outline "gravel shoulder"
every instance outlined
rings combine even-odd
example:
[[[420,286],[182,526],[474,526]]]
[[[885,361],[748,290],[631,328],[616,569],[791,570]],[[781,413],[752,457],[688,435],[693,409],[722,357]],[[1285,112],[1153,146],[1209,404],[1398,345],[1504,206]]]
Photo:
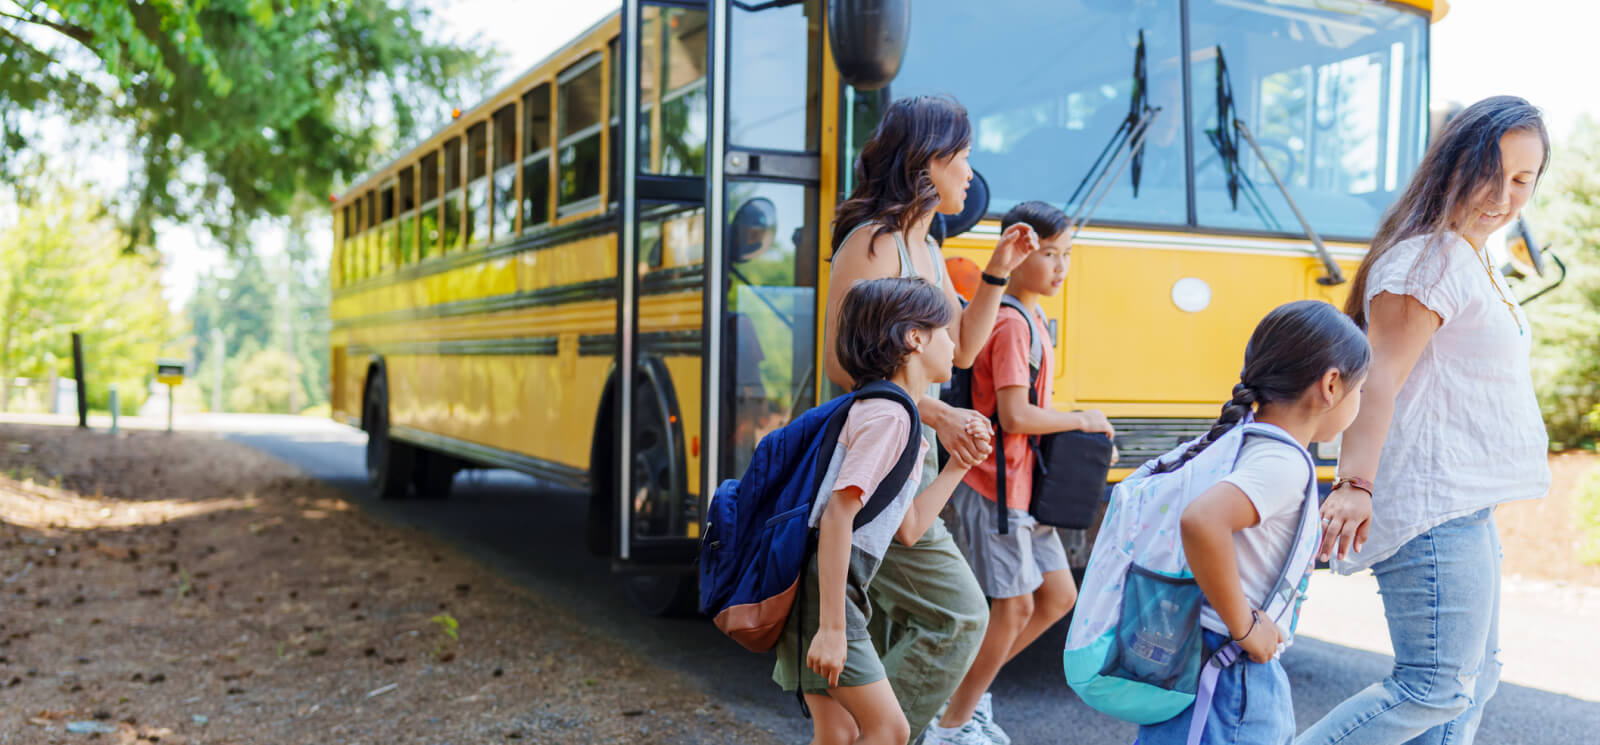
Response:
[[[659,668],[600,634],[562,605],[492,572],[419,529],[388,525],[286,463],[206,433],[106,432],[20,424],[0,425],[0,743],[233,743],[637,743],[772,743],[772,734],[741,721],[675,672]]]

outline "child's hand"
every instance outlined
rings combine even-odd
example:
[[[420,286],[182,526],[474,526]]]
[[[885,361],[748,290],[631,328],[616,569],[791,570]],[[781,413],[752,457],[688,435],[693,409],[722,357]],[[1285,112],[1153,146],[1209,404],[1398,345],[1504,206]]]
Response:
[[[815,635],[809,648],[806,661],[807,667],[820,676],[826,679],[830,688],[838,687],[838,680],[843,668],[846,656],[847,643],[843,629],[833,629],[821,628]]]
[[[1115,429],[1103,412],[1096,410],[1085,410],[1077,412],[1080,420],[1080,431],[1092,433],[1103,433],[1111,438],[1115,439]]]
[[[1275,657],[1283,640],[1278,626],[1263,611],[1252,610],[1254,624],[1243,638],[1234,639],[1250,659],[1258,663],[1266,663]]]
[[[1007,277],[1024,260],[1039,248],[1039,237],[1031,227],[1025,223],[1016,223],[1005,231],[991,256],[986,271],[997,276]]]
[[[959,460],[971,466],[981,462],[987,458],[991,446],[988,441],[992,438],[992,428],[987,418],[973,410],[950,407],[948,413],[931,422],[939,441],[952,456],[952,462]]]

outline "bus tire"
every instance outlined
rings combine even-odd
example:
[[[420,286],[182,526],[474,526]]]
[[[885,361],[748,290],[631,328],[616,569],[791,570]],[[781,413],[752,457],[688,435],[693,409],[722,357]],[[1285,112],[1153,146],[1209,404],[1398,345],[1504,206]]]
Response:
[[[401,499],[407,496],[411,484],[414,450],[412,446],[392,439],[389,430],[389,405],[386,380],[381,368],[375,367],[370,374],[365,396],[363,424],[368,434],[366,461],[368,482],[375,496],[381,500]]]
[[[659,617],[690,617],[698,614],[699,592],[697,575],[690,573],[664,573],[660,574],[637,574],[625,576],[624,591],[630,603],[643,614]]]

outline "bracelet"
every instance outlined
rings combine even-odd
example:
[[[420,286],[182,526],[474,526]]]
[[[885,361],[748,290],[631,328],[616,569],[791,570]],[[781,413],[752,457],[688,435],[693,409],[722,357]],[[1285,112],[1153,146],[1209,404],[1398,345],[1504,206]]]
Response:
[[[1253,631],[1259,621],[1260,615],[1258,610],[1252,609],[1252,622],[1249,628],[1245,634],[1235,638],[1230,637],[1232,642],[1238,642],[1247,638]]]
[[[1370,499],[1373,495],[1374,487],[1372,481],[1359,477],[1341,477],[1336,480],[1331,487],[1330,492],[1335,491],[1345,486],[1349,486],[1366,492]]]
[[[989,284],[997,286],[1007,286],[1010,277],[1001,277],[984,272],[982,272],[981,275],[983,281]]]

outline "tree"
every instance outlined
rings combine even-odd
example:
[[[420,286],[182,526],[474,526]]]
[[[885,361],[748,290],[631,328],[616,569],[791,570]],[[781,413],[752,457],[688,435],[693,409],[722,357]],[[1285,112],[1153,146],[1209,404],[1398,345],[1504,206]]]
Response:
[[[90,405],[106,406],[110,384],[118,384],[124,411],[135,411],[144,398],[157,360],[177,333],[161,290],[158,261],[121,251],[121,235],[99,201],[82,190],[57,184],[47,186],[36,200],[15,205],[16,223],[0,232],[0,381],[4,381],[0,407],[8,403],[14,378],[72,374],[71,332],[83,333]]]
[[[203,223],[230,249],[246,246],[246,229],[256,217],[284,215],[297,194],[323,195],[367,169],[374,156],[399,140],[409,139],[420,128],[444,121],[445,100],[460,101],[463,92],[480,90],[490,75],[485,52],[437,39],[437,22],[422,0],[215,0],[192,3],[133,0],[0,0],[0,178],[15,179],[41,117],[100,124],[125,138],[137,164],[126,197],[128,247],[151,245],[153,222],[164,217]]]
[[[1533,360],[1535,383],[1554,449],[1594,443],[1600,424],[1600,335],[1596,335],[1600,325],[1600,123],[1585,115],[1565,145],[1554,148],[1551,168],[1542,181],[1531,217],[1543,243],[1568,264],[1569,274],[1562,286],[1528,306],[1534,334]]]

